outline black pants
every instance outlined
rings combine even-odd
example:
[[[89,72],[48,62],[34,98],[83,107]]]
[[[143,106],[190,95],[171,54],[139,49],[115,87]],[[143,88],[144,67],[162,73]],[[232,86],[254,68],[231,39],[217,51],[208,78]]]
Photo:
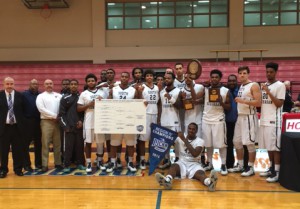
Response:
[[[226,167],[228,168],[232,168],[234,165],[235,160],[234,157],[234,153],[233,149],[234,149],[233,141],[235,125],[235,122],[226,122],[227,132],[227,150]],[[244,167],[246,168],[248,165],[248,159],[249,159],[247,146],[243,146],[244,148]]]
[[[5,129],[3,134],[0,138],[1,160],[1,166],[0,170],[6,172],[8,172],[8,157],[11,146],[12,151],[13,163],[13,168],[14,172],[18,172],[22,171],[23,166],[24,148],[24,141],[21,133],[16,124],[14,125],[5,125]]]
[[[42,145],[41,142],[41,134],[40,121],[39,119],[31,118],[27,118],[26,123],[26,130],[25,147],[24,166],[31,166],[31,162],[29,152],[29,148],[32,141],[34,142],[34,147],[35,165],[36,167],[42,165],[41,154]]]
[[[233,139],[235,126],[235,122],[226,122],[227,134],[227,150],[226,167],[229,168],[233,168],[235,160],[234,157],[234,153],[233,148],[234,150]]]
[[[64,160],[64,165],[67,167],[71,165],[71,162],[72,156],[75,157],[75,162],[76,160],[77,165],[84,165],[84,142],[82,130],[78,130],[75,132],[65,132]],[[75,149],[75,156],[73,156],[73,152]]]

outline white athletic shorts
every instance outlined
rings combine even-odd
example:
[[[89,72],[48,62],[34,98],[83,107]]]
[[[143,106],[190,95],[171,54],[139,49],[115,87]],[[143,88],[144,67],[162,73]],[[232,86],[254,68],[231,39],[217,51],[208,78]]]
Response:
[[[237,121],[235,127],[233,141],[235,148],[240,149],[241,149],[243,145],[248,145],[255,144],[256,138],[257,136],[258,138],[258,119],[256,114],[252,115],[238,115]]]
[[[94,133],[94,129],[85,129],[84,132],[84,136],[83,136],[85,140],[84,142],[87,143],[94,143],[92,142],[100,143],[104,143],[105,139],[105,138],[104,134],[96,134]]]
[[[192,179],[197,171],[201,170],[204,171],[200,163],[196,162],[187,162],[179,160],[174,164],[178,164],[180,168],[180,174],[182,179],[187,178]]]
[[[281,128],[270,126],[260,126],[259,131],[259,148],[262,149],[266,149],[269,151],[280,151],[281,145]]]
[[[139,140],[144,141],[149,141],[151,136],[151,125],[152,123],[157,124],[157,115],[155,114],[147,114],[146,117],[146,134],[141,134],[139,138]]]
[[[118,146],[122,144],[122,140],[124,139],[126,145],[128,146],[132,146],[136,145],[136,135],[134,134],[111,134],[111,143],[110,141],[111,146]]]
[[[83,141],[86,143],[92,143],[96,140],[95,139],[94,129],[84,129],[83,134],[85,135],[83,136],[85,140]]]
[[[226,131],[227,131],[225,122],[221,122],[216,124],[207,124],[207,123],[203,121],[202,124],[202,137],[205,142],[205,147],[207,147],[222,148],[227,147],[227,138]]]

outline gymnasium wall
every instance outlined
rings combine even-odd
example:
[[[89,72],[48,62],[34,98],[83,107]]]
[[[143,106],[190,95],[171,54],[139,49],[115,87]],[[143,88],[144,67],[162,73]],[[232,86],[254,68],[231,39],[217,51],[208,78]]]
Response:
[[[53,9],[51,17],[47,19],[42,18],[39,10],[26,9],[21,0],[1,0],[0,15],[0,62],[55,61],[89,61],[93,63],[104,63],[108,60],[165,60],[188,59],[192,58],[209,59],[215,58],[215,54],[209,50],[230,49],[266,49],[270,51],[264,53],[264,57],[300,57],[300,26],[293,26],[243,27],[243,1],[230,0],[230,11],[229,28],[175,29],[105,31],[105,0],[67,0],[71,8],[65,9]],[[219,56],[233,60],[237,60],[237,53],[223,53]],[[242,53],[240,57],[260,57],[258,52]]]

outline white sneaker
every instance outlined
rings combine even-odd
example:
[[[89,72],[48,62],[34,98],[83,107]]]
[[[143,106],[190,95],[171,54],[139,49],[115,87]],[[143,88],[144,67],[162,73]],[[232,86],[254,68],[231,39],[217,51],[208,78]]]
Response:
[[[139,166],[139,167],[141,170],[145,170],[146,169],[146,165],[145,160],[141,160]]]
[[[137,170],[133,164],[133,162],[129,162],[127,166],[128,169],[132,172],[136,172]]]
[[[268,177],[272,176],[272,173],[273,169],[271,166],[269,169],[265,171],[260,173],[259,175],[262,177]]]
[[[242,173],[241,172],[241,176],[246,177],[252,176],[255,175],[254,170],[252,166],[248,166],[246,170]]]
[[[160,186],[164,186],[165,188],[170,190],[171,188],[172,190],[172,185],[173,179],[167,178],[160,173],[157,173],[155,174],[156,180],[159,184]]]
[[[221,167],[221,172],[220,170],[221,175],[225,176],[229,173],[228,172],[227,168],[225,164],[222,164]]]
[[[106,172],[109,173],[113,172],[116,168],[115,163],[110,162],[110,164],[109,162],[106,168]]]
[[[92,172],[92,167],[91,162],[89,163],[87,163],[86,172],[88,173]]]
[[[279,178],[279,172],[277,171],[265,180],[268,181],[266,182],[273,183],[278,182]]]
[[[228,171],[230,173],[242,173],[244,170],[244,168],[238,164],[234,167],[233,168],[229,168]]]
[[[103,171],[106,170],[106,167],[104,166],[102,161],[98,161],[97,164],[97,169],[99,169]]]
[[[210,178],[210,184],[208,186],[208,191],[213,192],[215,191],[216,186],[218,179],[217,172],[214,170],[213,169],[210,173],[209,180]]]

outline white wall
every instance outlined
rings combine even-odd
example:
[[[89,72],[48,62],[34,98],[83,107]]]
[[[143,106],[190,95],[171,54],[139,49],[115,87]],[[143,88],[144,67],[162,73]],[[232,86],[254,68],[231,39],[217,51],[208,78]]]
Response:
[[[203,58],[214,58],[215,54],[209,50],[226,49],[269,49],[263,55],[267,57],[300,57],[300,26],[264,27],[243,27],[243,5],[242,1],[230,0],[230,13],[229,28],[180,29],[105,31],[105,5],[104,0],[67,0],[71,7],[67,9],[53,9],[51,17],[46,20],[40,16],[40,10],[31,10],[26,8],[20,0],[1,0],[0,13],[0,61],[57,61],[68,60],[73,61],[90,60],[96,63],[103,63],[107,60],[115,60],[180,59]],[[232,60],[238,59],[236,54],[221,53],[219,57],[228,57]],[[242,53],[240,57],[258,57],[260,53]]]

